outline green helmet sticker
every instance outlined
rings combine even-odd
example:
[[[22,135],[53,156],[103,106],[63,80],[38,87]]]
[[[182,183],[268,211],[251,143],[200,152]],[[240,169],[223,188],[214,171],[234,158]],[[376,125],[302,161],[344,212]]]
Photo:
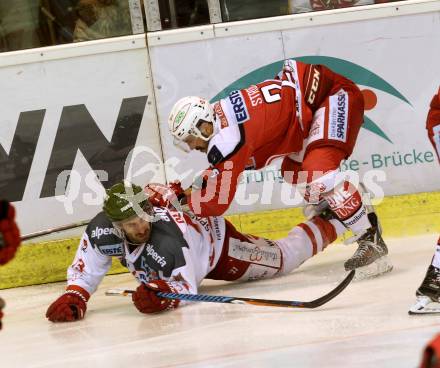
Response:
[[[180,111],[177,115],[174,121],[174,124],[177,128],[180,125],[186,115],[186,111]]]
[[[110,189],[106,190],[106,197],[104,201],[103,210],[108,218],[113,222],[121,221],[132,217],[136,215],[142,218],[145,213],[146,215],[145,208],[149,204],[147,195],[140,186],[126,182],[121,182],[112,186]]]

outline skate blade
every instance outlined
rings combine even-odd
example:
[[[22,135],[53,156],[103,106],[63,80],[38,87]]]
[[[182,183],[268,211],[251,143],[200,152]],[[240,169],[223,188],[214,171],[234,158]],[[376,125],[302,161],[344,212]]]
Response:
[[[369,265],[362,267],[356,268],[356,274],[354,278],[355,281],[358,281],[377,277],[393,270],[393,266],[387,255],[385,255],[375,261]]]
[[[434,301],[430,298],[426,296],[418,296],[417,299],[416,303],[412,306],[410,308],[408,312],[408,314],[412,315],[433,314],[440,314],[440,303]]]

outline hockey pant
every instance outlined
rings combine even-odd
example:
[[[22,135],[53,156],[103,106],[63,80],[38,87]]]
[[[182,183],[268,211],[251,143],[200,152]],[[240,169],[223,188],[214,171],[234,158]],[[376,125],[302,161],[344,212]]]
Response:
[[[235,229],[232,224],[226,221],[226,232],[225,243],[219,260],[215,268],[206,276],[210,279],[232,281],[238,280],[245,281],[264,279],[289,273],[301,265],[305,261],[321,251],[346,230],[338,220],[329,221],[316,217],[311,220],[300,224],[294,227],[285,238],[279,239],[274,241],[263,238],[242,234]]]

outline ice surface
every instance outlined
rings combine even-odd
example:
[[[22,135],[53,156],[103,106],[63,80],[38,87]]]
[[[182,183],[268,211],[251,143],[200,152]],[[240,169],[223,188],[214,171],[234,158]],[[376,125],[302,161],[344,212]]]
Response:
[[[99,367],[241,367],[417,367],[423,346],[440,330],[440,316],[408,316],[408,308],[415,300],[414,293],[422,280],[435,248],[437,235],[387,240],[394,269],[391,273],[378,278],[354,282],[334,300],[316,310],[299,310],[227,304],[197,303],[171,312],[155,315],[142,315],[132,305],[130,297],[111,297],[103,295],[107,288],[134,288],[136,283],[129,274],[106,277],[98,290],[91,298],[85,320],[73,323],[55,324],[48,322],[44,316],[47,307],[63,291],[64,283],[35,286],[0,291],[7,303],[4,328],[0,333],[0,364],[1,368],[53,367],[74,368]],[[332,246],[286,277],[243,284],[209,281],[203,283],[200,292],[209,294],[280,299],[311,300],[329,291],[344,277],[343,261],[354,252],[355,246],[338,245]]]

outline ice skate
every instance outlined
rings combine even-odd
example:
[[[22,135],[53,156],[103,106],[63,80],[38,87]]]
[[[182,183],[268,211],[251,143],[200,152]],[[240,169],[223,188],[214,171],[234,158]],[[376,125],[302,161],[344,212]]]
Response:
[[[416,292],[416,300],[415,304],[411,306],[408,313],[411,315],[420,314],[433,314],[440,313],[440,269],[430,265],[428,269],[424,279],[421,285]]]
[[[359,236],[352,237],[345,244],[350,244],[355,241],[360,245],[352,257],[344,263],[344,267],[348,271],[355,269],[357,270],[355,280],[360,280],[377,276],[392,270],[392,265],[387,257],[388,251],[387,247],[381,235],[382,231],[373,207],[370,203],[367,206],[368,211],[372,211],[368,215],[370,222],[373,226]],[[328,221],[334,219],[340,221],[336,214],[330,208],[325,200],[316,205],[308,205],[307,211],[304,211],[305,215],[309,215],[318,216]]]
[[[344,266],[347,271],[357,269],[356,279],[361,279],[376,276],[388,272],[392,270],[392,265],[387,258],[388,251],[387,247],[381,235],[381,229],[376,214],[373,212],[368,214],[369,219],[372,226],[357,238],[358,248],[351,258],[344,263]]]

